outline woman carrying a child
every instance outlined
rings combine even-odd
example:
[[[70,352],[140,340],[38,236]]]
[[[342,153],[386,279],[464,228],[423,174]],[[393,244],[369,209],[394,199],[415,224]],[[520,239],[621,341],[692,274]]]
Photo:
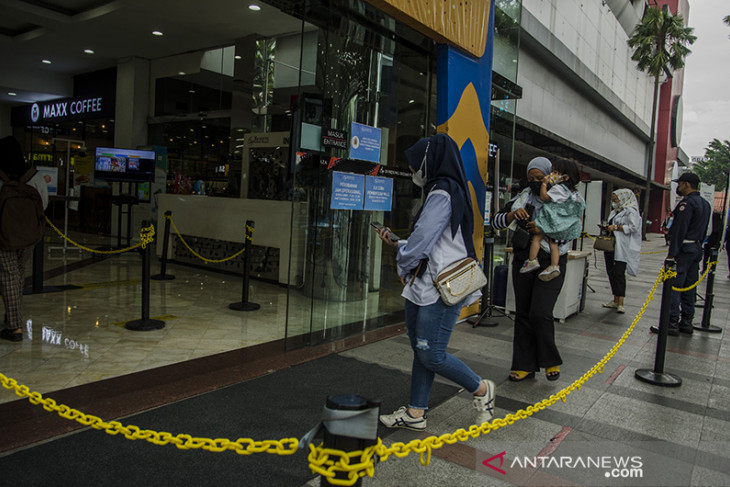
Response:
[[[580,235],[580,221],[585,203],[575,188],[579,180],[579,173],[575,164],[567,160],[557,160],[555,166],[546,157],[536,157],[529,162],[527,169],[528,186],[493,217],[493,227],[498,230],[506,228],[517,230],[518,221],[530,232],[539,246],[533,259],[529,259],[531,246],[528,242],[521,248],[513,241],[512,277],[516,306],[512,364],[509,380],[520,381],[535,377],[535,373],[544,368],[548,380],[557,380],[560,374],[561,358],[555,343],[553,315],[552,311],[565,279],[565,267],[571,240]],[[539,265],[527,272],[520,272],[524,262],[535,259]],[[554,262],[551,253],[551,240],[557,250]],[[550,179],[556,180],[557,184],[549,188]],[[574,235],[577,227],[579,235]],[[553,192],[555,186],[561,187]]]

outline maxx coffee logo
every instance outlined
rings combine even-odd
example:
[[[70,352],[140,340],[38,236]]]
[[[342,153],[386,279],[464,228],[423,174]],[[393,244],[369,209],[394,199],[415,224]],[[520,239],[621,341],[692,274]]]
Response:
[[[506,468],[512,469],[516,468],[571,469],[596,469],[602,471],[605,478],[643,478],[643,459],[639,456],[612,456],[608,455],[598,456],[555,456],[515,457],[508,467],[504,467],[506,450],[483,461],[483,465],[503,475],[507,474]]]

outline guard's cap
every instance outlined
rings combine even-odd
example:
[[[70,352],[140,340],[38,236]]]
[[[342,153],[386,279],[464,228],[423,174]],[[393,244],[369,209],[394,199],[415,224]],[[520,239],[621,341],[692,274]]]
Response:
[[[690,172],[685,172],[678,178],[673,180],[673,181],[678,183],[679,182],[685,181],[689,183],[693,186],[697,186],[699,184],[700,180],[697,174]]]

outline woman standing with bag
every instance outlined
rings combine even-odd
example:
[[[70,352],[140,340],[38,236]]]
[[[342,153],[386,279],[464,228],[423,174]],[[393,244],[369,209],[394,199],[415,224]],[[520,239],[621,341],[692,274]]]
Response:
[[[559,256],[558,265],[561,272],[553,280],[547,281],[540,280],[537,273],[520,273],[520,267],[529,255],[529,239],[522,238],[522,243],[517,239],[513,239],[512,277],[516,307],[513,343],[512,370],[509,376],[509,380],[517,382],[534,377],[536,372],[544,367],[547,379],[553,381],[559,378],[562,360],[555,343],[553,309],[565,279],[565,269],[570,241],[558,241]],[[516,231],[515,236],[523,232],[521,226],[534,235],[543,235],[542,230],[531,219],[542,211],[543,202],[539,196],[543,181],[552,171],[552,163],[546,157],[536,157],[529,162],[527,169],[528,187],[496,214],[493,220],[493,226],[497,231],[509,227]],[[550,251],[547,243],[543,242],[537,257],[541,270],[550,266]],[[530,222],[523,225],[517,225],[526,221]]]
[[[641,219],[635,194],[630,189],[620,189],[612,192],[612,209],[609,215],[608,224],[603,228],[615,237],[615,247],[613,252],[604,252],[605,265],[613,295],[613,300],[603,304],[604,308],[616,309],[620,313],[625,313],[624,300],[626,289],[626,273],[632,276],[636,276],[638,271],[641,248]]]
[[[480,291],[474,292],[452,306],[445,304],[434,284],[434,280],[445,267],[466,257],[476,258],[472,237],[474,224],[472,204],[458,146],[447,134],[437,134],[429,138],[423,138],[404,153],[413,174],[413,183],[424,189],[426,197],[423,206],[416,216],[412,232],[408,239],[392,240],[390,229],[386,227],[379,230],[379,236],[386,244],[398,247],[397,268],[401,283],[405,286],[402,295],[405,299],[405,316],[408,335],[413,353],[412,371],[409,404],[389,414],[379,416],[381,423],[390,428],[405,428],[420,431],[425,430],[429,395],[436,373],[458,384],[473,395],[473,404],[477,412],[476,425],[492,419],[496,385],[491,381],[482,379],[460,360],[445,351],[463,305],[470,305],[482,295]]]

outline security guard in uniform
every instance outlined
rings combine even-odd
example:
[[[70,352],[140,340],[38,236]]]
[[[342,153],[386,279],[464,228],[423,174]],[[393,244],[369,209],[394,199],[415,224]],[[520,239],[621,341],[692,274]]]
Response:
[[[699,275],[699,266],[703,253],[702,246],[705,239],[711,212],[710,205],[698,192],[699,178],[695,173],[686,172],[674,181],[678,183],[677,194],[684,197],[675,207],[673,211],[674,218],[670,231],[670,245],[666,259],[674,259],[677,265],[677,275],[673,287],[681,288],[688,287],[697,282]],[[680,332],[691,335],[693,331],[692,321],[694,316],[696,293],[695,288],[684,292],[673,291],[672,295],[668,334],[672,336],[678,336]],[[657,333],[659,328],[652,326],[651,331]]]

